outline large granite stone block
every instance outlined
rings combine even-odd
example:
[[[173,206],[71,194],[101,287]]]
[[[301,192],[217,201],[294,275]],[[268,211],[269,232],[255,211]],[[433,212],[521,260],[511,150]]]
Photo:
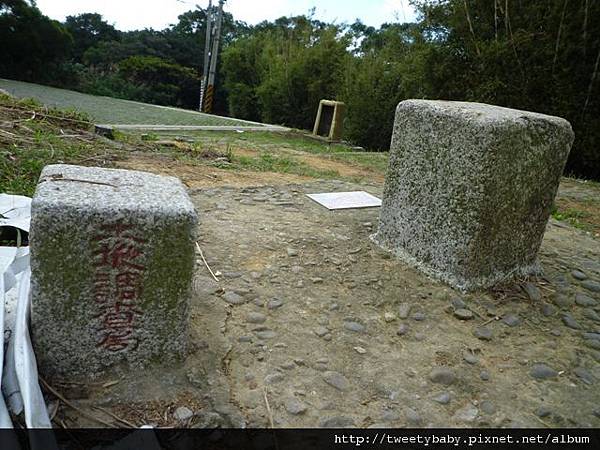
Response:
[[[378,231],[372,238],[381,246],[431,276],[442,280],[462,290],[485,288],[512,277],[539,272],[537,254],[551,210],[552,205],[574,136],[570,124],[562,118],[476,103],[416,100],[406,100],[397,107]]]
[[[151,363],[162,363],[175,360],[183,356],[186,350],[190,288],[195,257],[193,245],[197,216],[183,185],[178,179],[134,171],[83,167],[67,165],[52,165],[44,168],[32,202],[31,234],[30,239],[32,275],[32,329],[35,352],[43,374],[73,377],[98,377],[110,368],[121,369],[145,367]]]

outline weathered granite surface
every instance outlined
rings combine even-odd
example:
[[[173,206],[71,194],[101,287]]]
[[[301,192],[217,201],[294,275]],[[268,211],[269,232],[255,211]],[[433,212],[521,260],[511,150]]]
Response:
[[[133,171],[83,167],[67,165],[52,165],[44,168],[32,202],[31,234],[30,238],[32,274],[32,331],[35,351],[42,372],[48,376],[98,377],[109,368],[140,368],[152,363],[163,363],[180,358],[186,351],[189,300],[194,259],[194,233],[197,217],[183,185],[178,179]]]
[[[551,210],[552,205],[574,136],[570,124],[562,118],[476,103],[416,100],[406,100],[397,106],[378,232],[372,237],[379,245],[430,275],[462,290],[485,288],[512,277],[534,273],[540,270],[536,257]]]

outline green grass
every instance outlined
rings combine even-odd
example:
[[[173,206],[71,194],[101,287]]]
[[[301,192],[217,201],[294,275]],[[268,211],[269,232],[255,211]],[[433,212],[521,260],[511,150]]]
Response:
[[[188,131],[184,132],[166,131],[162,131],[149,134],[137,134],[142,139],[148,141],[154,141],[162,139],[173,139],[182,137],[194,141],[199,148],[216,149],[232,148],[235,156],[235,149],[246,149],[258,152],[258,156],[236,156],[232,164],[216,164],[221,168],[264,171],[273,171],[283,173],[290,173],[321,178],[340,178],[340,174],[332,170],[317,170],[302,162],[295,160],[294,156],[300,156],[307,153],[325,157],[334,160],[371,169],[382,174],[387,170],[388,152],[375,152],[355,151],[353,147],[342,143],[331,144],[320,140],[308,137],[303,133],[297,131],[285,132],[260,132],[256,131],[240,133],[209,131]],[[361,179],[349,178],[354,182]]]
[[[0,79],[0,88],[19,98],[33,98],[47,105],[59,108],[69,108],[89,114],[96,123],[127,125],[131,124],[162,125],[233,125],[241,127],[251,125],[235,119],[223,118],[193,111],[173,108],[166,108],[154,105],[107,97],[89,95],[73,91],[19,81]]]
[[[19,102],[0,94],[0,192],[5,193],[32,196],[41,170],[45,165],[55,163],[89,163],[93,161],[95,165],[100,165],[113,159],[118,153],[114,146],[101,143],[91,131],[93,127],[82,114],[70,111],[49,110],[29,100]]]
[[[320,170],[313,168],[307,164],[285,155],[277,155],[267,152],[260,153],[257,157],[241,156],[237,156],[234,151],[231,158],[231,164],[227,168],[235,170],[249,170],[267,172],[274,172],[292,174],[317,178],[335,178],[339,176],[338,172],[331,170]]]
[[[337,143],[331,144],[308,137],[302,132],[297,131],[285,132],[272,132],[248,131],[243,133],[227,131],[158,131],[150,133],[141,133],[147,140],[150,136],[155,139],[160,138],[168,138],[183,137],[192,139],[198,142],[227,142],[249,148],[259,148],[263,149],[268,148],[278,149],[287,148],[315,154],[328,153],[347,152],[352,151],[348,145]]]
[[[345,178],[334,168],[317,165],[314,157],[306,158],[307,154],[369,168],[384,173],[387,163],[387,153],[354,152],[352,147],[342,144],[331,144],[308,137],[298,132],[281,133],[265,132],[246,132],[242,133],[201,131],[169,132],[115,132],[115,142],[99,137],[93,133],[93,125],[86,114],[76,110],[65,110],[50,109],[33,100],[17,100],[0,95],[0,192],[32,196],[41,170],[45,165],[55,163],[67,163],[100,166],[115,166],[114,161],[126,157],[131,152],[172,158],[183,163],[197,165],[208,165],[233,171],[249,171],[272,172],[318,178]],[[355,179],[359,181],[365,177],[360,176]]]
[[[574,209],[560,210],[555,206],[553,209],[551,214],[553,218],[560,221],[564,221],[568,223],[572,226],[576,228],[588,231],[590,230],[590,226],[584,221],[589,215],[585,212],[580,210]]]
[[[285,154],[287,160],[293,159],[293,155],[299,152],[325,156],[334,160],[345,162],[369,168],[382,173],[387,170],[388,152],[374,152],[356,151],[351,147],[345,144],[337,143],[332,144],[308,137],[303,133],[295,131],[289,132],[259,132],[255,131],[242,133],[210,131],[188,131],[184,132],[166,131],[144,134],[138,134],[144,140],[173,139],[177,137],[182,137],[193,140],[200,146],[208,148],[218,148],[229,146],[233,148],[244,148],[261,152],[265,151],[282,159]],[[258,168],[254,170],[264,170],[260,168],[270,165],[263,160],[253,163],[246,161],[245,166],[249,168],[253,164]],[[272,164],[272,169],[276,171],[286,170],[286,163]]]
[[[328,143],[323,141],[306,135],[306,133],[298,131],[293,131],[289,132],[254,132],[246,135],[240,134],[237,135],[237,140],[250,142],[254,145],[262,147],[270,147],[281,148],[289,147],[295,150],[316,154],[330,153],[347,152],[351,149],[348,145],[340,143]]]

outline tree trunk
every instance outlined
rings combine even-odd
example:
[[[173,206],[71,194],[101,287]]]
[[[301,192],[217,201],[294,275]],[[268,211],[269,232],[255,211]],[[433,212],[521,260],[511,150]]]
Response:
[[[557,36],[553,61],[552,68],[552,74],[554,74],[555,66],[557,61],[560,42],[561,33],[564,20],[567,3],[567,0],[564,0],[562,12],[558,30]]]

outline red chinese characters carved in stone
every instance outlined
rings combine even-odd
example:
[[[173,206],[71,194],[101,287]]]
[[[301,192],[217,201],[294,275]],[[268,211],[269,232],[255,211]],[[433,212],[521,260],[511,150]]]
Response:
[[[136,317],[142,314],[136,306],[140,295],[145,268],[143,261],[146,241],[138,236],[133,226],[122,222],[118,222],[102,226],[101,231],[94,239],[94,265],[95,269],[94,282],[94,298],[98,311],[98,327],[97,346],[112,352],[116,352],[135,347],[137,343],[135,332]]]

